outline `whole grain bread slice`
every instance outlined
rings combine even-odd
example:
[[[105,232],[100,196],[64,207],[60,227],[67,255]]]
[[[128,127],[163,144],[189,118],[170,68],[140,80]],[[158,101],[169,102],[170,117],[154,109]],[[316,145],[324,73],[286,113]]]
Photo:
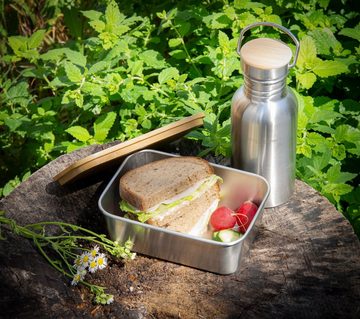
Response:
[[[218,183],[216,183],[199,197],[192,201],[188,202],[183,205],[177,210],[171,214],[167,215],[162,218],[153,218],[148,220],[147,223],[160,227],[184,233],[189,233],[205,212],[212,204],[215,200],[219,201],[220,197],[219,192],[220,191]],[[205,231],[206,229],[202,230]]]
[[[139,210],[145,211],[159,203],[172,197],[184,191],[199,181],[214,173],[213,169],[208,162],[198,157],[185,156],[183,157],[173,157],[155,161],[129,171],[122,176],[119,183],[120,197]]]

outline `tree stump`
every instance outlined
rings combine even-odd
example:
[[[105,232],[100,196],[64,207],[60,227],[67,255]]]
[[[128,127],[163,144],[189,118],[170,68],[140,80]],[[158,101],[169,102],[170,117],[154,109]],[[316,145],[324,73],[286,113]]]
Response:
[[[229,275],[219,275],[148,257],[138,255],[135,260],[121,263],[114,260],[94,278],[95,282],[108,288],[107,292],[114,294],[114,304],[101,306],[92,303],[88,291],[80,286],[72,287],[70,281],[50,266],[28,240],[6,232],[1,232],[7,238],[0,241],[0,318],[227,318],[360,318],[360,243],[347,220],[321,195],[303,182],[296,181],[295,193],[287,204],[265,211],[260,228],[248,254],[237,273]],[[0,202],[0,209],[5,210],[8,217],[14,218],[20,225],[42,221],[63,221],[80,225],[101,233],[106,233],[105,223],[97,206],[99,196],[116,169],[63,188],[52,180],[53,176],[77,160],[112,145],[108,144],[103,146],[95,145],[62,156],[40,169]],[[192,153],[180,147],[180,154]],[[228,164],[227,159],[221,159],[222,163]],[[207,158],[212,162],[219,159]]]

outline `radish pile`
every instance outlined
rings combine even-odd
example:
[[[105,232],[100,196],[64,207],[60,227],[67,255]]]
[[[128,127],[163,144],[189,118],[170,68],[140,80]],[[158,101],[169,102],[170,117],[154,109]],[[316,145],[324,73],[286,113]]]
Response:
[[[230,242],[236,240],[242,236],[246,232],[258,209],[257,205],[250,201],[245,201],[242,205],[235,210],[235,211],[225,206],[218,207],[212,214],[210,218],[210,224],[213,230],[213,239],[219,241],[226,242]]]

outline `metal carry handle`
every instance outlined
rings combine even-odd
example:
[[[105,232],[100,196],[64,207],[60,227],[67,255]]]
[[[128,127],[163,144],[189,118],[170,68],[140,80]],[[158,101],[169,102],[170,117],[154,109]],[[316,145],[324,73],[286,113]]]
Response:
[[[292,39],[296,46],[296,49],[295,54],[293,58],[293,62],[287,66],[290,68],[294,67],[296,63],[298,56],[300,48],[300,44],[296,37],[286,28],[282,26],[275,23],[269,22],[258,22],[251,24],[242,29],[238,42],[237,51],[240,57],[240,51],[244,35],[247,31],[255,27],[262,26],[270,26],[279,29],[289,36]]]

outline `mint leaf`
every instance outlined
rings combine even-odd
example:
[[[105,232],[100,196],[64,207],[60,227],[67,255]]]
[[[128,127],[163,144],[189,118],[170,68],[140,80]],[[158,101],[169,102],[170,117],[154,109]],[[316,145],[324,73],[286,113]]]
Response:
[[[176,50],[169,52],[169,56],[170,55],[174,58],[178,60],[183,60],[187,58],[187,56],[186,51],[178,49],[180,50]]]
[[[82,85],[81,90],[82,92],[88,94],[92,96],[104,96],[106,95],[101,85],[92,83],[90,82],[86,82]]]
[[[64,53],[69,61],[76,65],[78,65],[84,67],[86,66],[87,58],[81,53],[77,51],[72,50],[68,48],[64,48]]]
[[[169,45],[170,47],[174,47],[178,46],[182,44],[182,38],[174,38],[169,40]]]
[[[81,11],[82,14],[86,17],[91,20],[99,20],[101,18],[102,14],[103,13],[93,10],[90,10],[86,11]]]
[[[308,73],[302,73],[304,74],[298,73],[296,74],[296,78],[300,84],[304,89],[310,89],[316,81],[316,76],[315,74],[311,72],[306,72]]]
[[[221,31],[219,31],[218,38],[219,44],[221,49],[225,52],[229,52],[230,50],[230,42],[228,37],[227,34]]]
[[[314,63],[316,59],[317,51],[315,43],[312,37],[308,36],[305,36],[300,42],[300,50],[299,55],[297,61],[297,66],[301,69],[311,68]]]
[[[177,79],[179,76],[179,72],[177,68],[173,67],[169,68],[162,70],[158,76],[158,81],[161,85],[162,84],[170,80],[171,79]]]
[[[78,140],[82,142],[84,142],[88,141],[91,137],[87,129],[80,126],[72,126],[65,130],[68,133]]]
[[[108,62],[102,61],[100,61],[94,64],[89,68],[88,73],[91,74],[97,73],[103,71],[109,67],[110,67],[110,64]]]
[[[336,164],[330,167],[327,171],[327,180],[331,183],[345,183],[351,180],[357,176],[357,174],[355,174],[347,172],[341,172],[341,165],[340,163],[336,163]]]
[[[313,72],[317,75],[321,77],[327,77],[336,75],[347,72],[348,71],[348,67],[343,63],[339,61],[335,61],[327,60],[326,61],[318,60],[312,69]]]
[[[73,64],[69,62],[65,62],[64,66],[65,70],[65,72],[69,80],[74,83],[77,83],[82,81],[83,77],[81,73],[80,69]]]
[[[335,200],[338,201],[340,200],[340,196],[344,195],[351,192],[353,188],[351,185],[340,183],[328,183],[330,184],[326,184],[322,187],[322,191],[331,195],[334,196]]]
[[[102,115],[95,121],[94,126],[94,138],[99,142],[103,142],[106,138],[115,121],[116,117],[116,113],[114,112],[109,112],[107,113]]]
[[[157,69],[161,69],[167,66],[164,59],[162,55],[160,55],[157,51],[151,50],[147,50],[139,54],[139,58],[150,67]]]
[[[338,33],[341,35],[343,35],[354,39],[360,41],[360,27],[356,27],[358,28],[344,28]]]
[[[107,27],[111,27],[112,28],[121,23],[125,18],[125,16],[121,13],[120,12],[119,8],[115,1],[110,1],[110,2],[107,6],[105,13],[105,16]],[[112,30],[107,30],[110,31]]]
[[[342,124],[342,125],[337,126],[335,132],[334,137],[337,142],[349,142],[354,143],[360,141],[360,130],[351,126],[346,124]]]
[[[203,18],[203,22],[211,29],[220,29],[225,28],[232,24],[232,21],[226,14],[222,13],[215,13]]]
[[[317,108],[315,108],[315,111],[309,120],[309,123],[314,123],[321,122],[323,121],[332,123],[336,118],[341,117],[341,116],[342,115],[335,111]]]
[[[36,49],[42,42],[44,38],[46,31],[47,30],[37,30],[36,32],[32,34],[28,40],[28,48],[31,49]]]
[[[310,32],[309,33],[315,41],[315,44],[317,49],[317,53],[319,54],[330,55],[332,54],[331,50],[332,50],[339,53],[342,49],[341,43],[337,40],[332,31],[328,28],[324,28],[322,29],[316,29]]]
[[[8,38],[8,43],[10,47],[11,47],[15,54],[17,54],[27,49],[26,44],[27,41],[26,37],[18,36],[12,36]]]
[[[21,81],[14,86],[10,87],[8,91],[6,93],[6,98],[7,104],[12,104],[10,105],[18,104],[24,107],[26,107],[31,99],[31,97],[29,94],[28,90],[29,86],[27,82],[23,81]]]
[[[93,29],[99,33],[103,32],[105,30],[106,26],[106,25],[103,21],[99,20],[93,20],[95,21],[90,21],[89,24]]]

